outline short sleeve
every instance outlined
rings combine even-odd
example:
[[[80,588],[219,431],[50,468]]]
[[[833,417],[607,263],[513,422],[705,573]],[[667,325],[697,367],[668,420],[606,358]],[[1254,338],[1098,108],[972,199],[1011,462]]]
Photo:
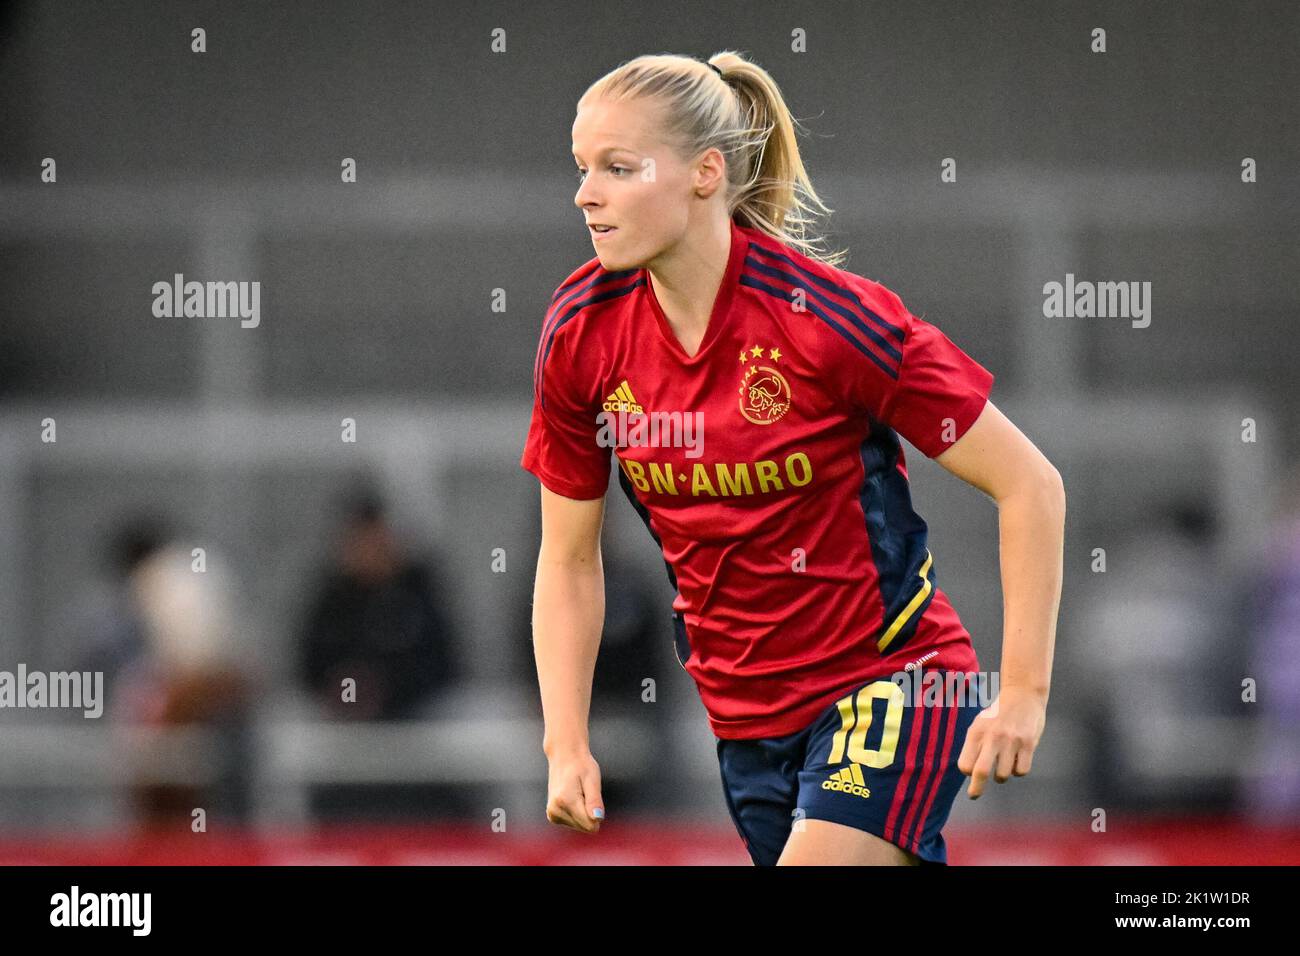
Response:
[[[576,392],[571,363],[566,353],[564,335],[552,336],[544,329],[535,370],[532,413],[521,462],[522,467],[536,476],[549,490],[568,498],[586,500],[605,497],[610,477],[610,449],[597,442],[598,425],[596,409],[588,409]]]
[[[872,315],[896,330],[890,353],[882,353],[883,361],[857,363],[858,375],[854,391],[872,416],[894,430],[932,460],[952,446],[978,418],[989,398],[995,376],[951,341],[939,328],[911,314],[894,293],[875,283]]]

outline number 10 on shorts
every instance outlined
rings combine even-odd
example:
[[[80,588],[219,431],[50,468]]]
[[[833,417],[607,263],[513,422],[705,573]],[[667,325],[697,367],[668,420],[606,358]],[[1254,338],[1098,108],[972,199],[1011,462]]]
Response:
[[[841,726],[834,736],[828,761],[832,765],[839,763],[847,756],[849,760],[874,768],[885,768],[893,762],[901,726],[905,698],[903,690],[891,680],[881,680],[868,684],[837,702],[836,706],[841,718]],[[878,748],[868,749],[866,745],[867,735],[873,720],[873,702],[876,698],[887,701],[881,739]]]

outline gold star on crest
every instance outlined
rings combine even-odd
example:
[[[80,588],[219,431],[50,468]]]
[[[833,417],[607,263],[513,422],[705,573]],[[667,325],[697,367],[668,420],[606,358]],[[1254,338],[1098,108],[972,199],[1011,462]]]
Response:
[[[779,360],[781,354],[779,348],[773,347],[770,351],[770,357],[774,363]]]
[[[763,349],[757,345],[751,348],[750,351],[755,357],[762,357],[763,353]]]

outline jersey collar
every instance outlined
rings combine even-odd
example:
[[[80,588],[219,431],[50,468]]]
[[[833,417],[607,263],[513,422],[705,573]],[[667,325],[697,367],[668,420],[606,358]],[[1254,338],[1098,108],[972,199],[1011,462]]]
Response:
[[[705,333],[695,356],[688,355],[672,330],[654,293],[647,268],[641,270],[647,299],[660,331],[668,345],[678,359],[686,363],[694,363],[702,359],[727,323],[727,317],[734,298],[749,245],[749,238],[733,219],[730,223],[731,244],[727,266],[716,296]]]

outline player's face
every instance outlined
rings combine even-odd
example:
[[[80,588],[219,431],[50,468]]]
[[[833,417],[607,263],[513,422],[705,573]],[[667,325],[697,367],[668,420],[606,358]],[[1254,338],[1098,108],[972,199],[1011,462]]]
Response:
[[[581,182],[574,201],[585,217],[588,233],[603,267],[610,271],[642,267],[679,241],[685,233],[690,209],[692,170],[665,141],[660,129],[661,106],[652,100],[637,99],[618,102],[596,99],[580,103],[572,132],[574,156]],[[609,232],[597,232],[590,224],[615,227]]]

